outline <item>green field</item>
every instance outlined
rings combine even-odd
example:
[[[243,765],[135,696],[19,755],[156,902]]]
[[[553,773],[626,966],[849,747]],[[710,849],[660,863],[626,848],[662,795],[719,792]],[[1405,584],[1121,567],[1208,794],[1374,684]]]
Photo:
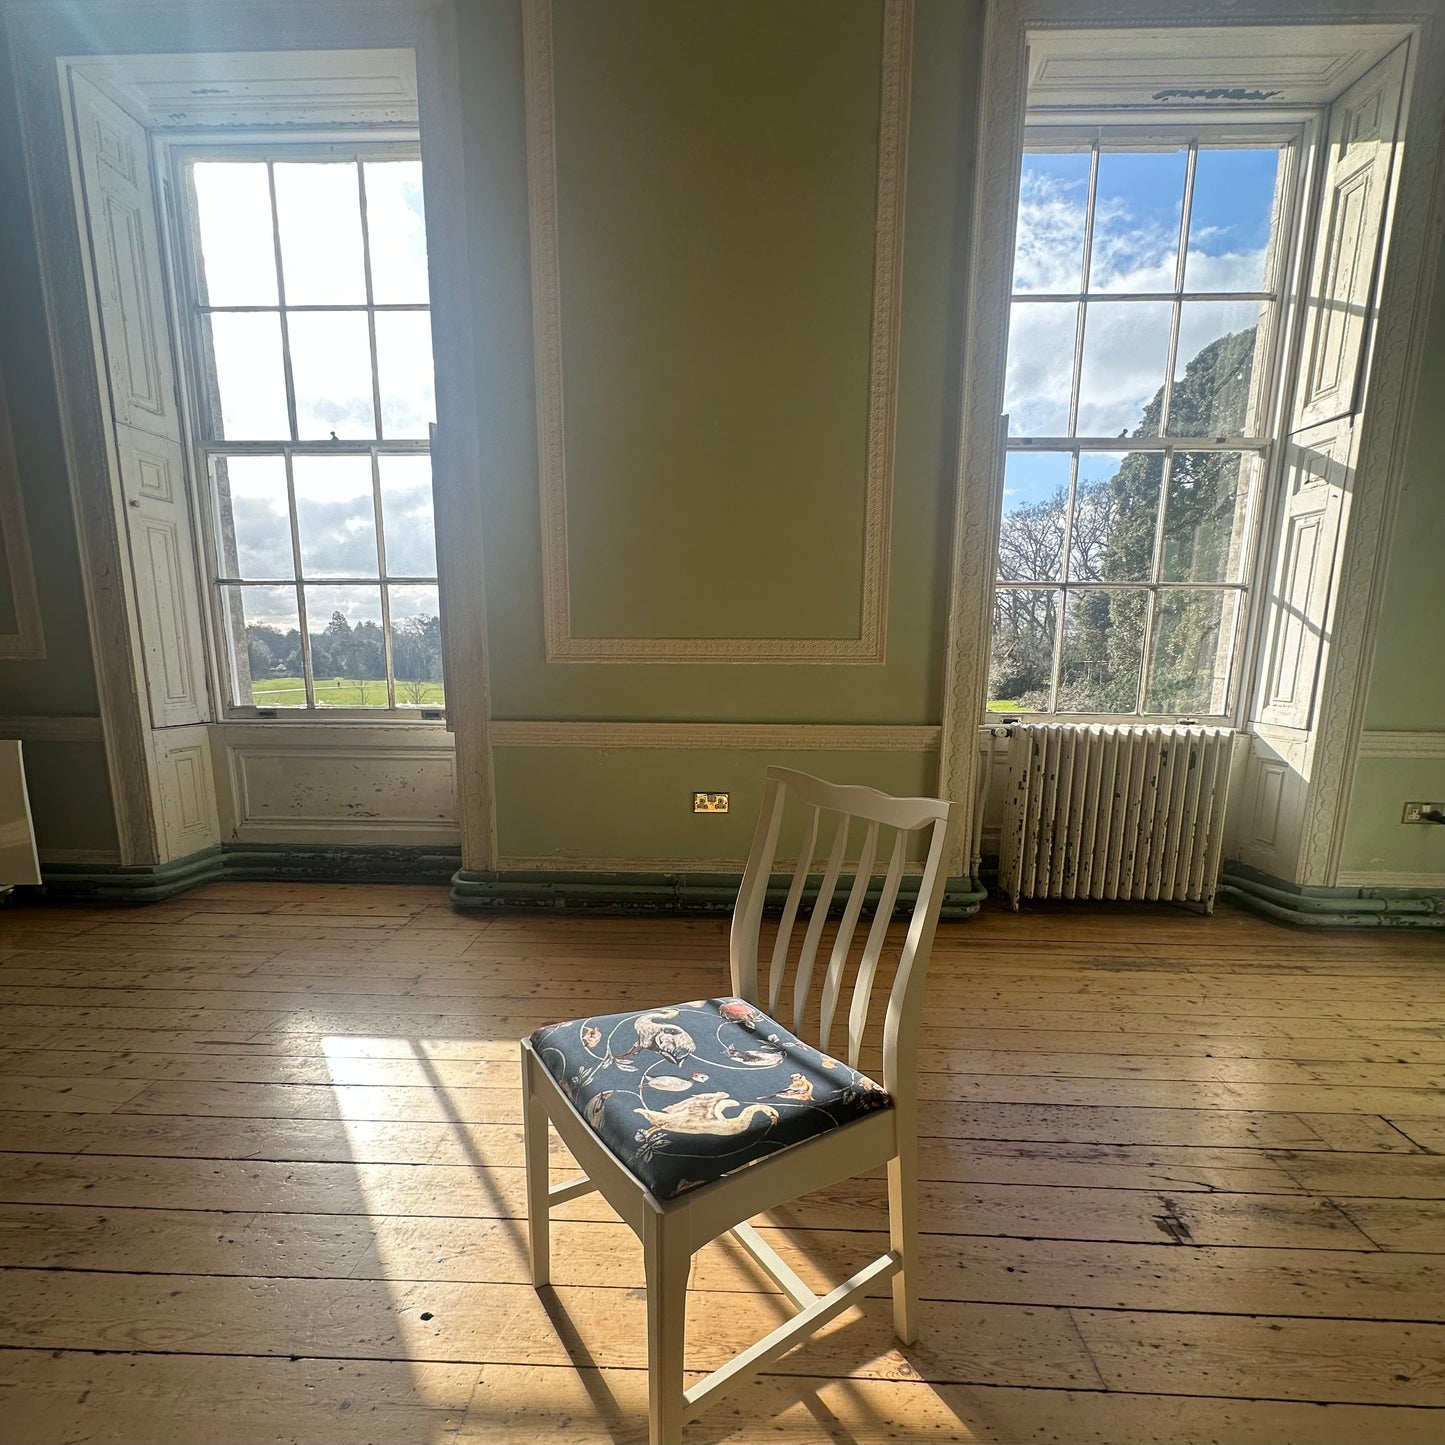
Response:
[[[385,707],[387,702],[385,681],[381,679],[358,680],[317,678],[313,684],[317,707]],[[252,699],[257,707],[305,707],[306,701],[303,679],[294,677],[269,677],[252,680]],[[397,707],[442,707],[445,702],[443,684],[434,682],[414,683],[398,680],[396,684]]]

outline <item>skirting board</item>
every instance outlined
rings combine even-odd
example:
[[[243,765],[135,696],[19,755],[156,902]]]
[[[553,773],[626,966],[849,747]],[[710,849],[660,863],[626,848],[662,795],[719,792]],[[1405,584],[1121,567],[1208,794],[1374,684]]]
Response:
[[[1445,929],[1445,888],[1365,887],[1303,887],[1237,863],[1226,863],[1218,895],[1279,922],[1310,927],[1362,928],[1375,927]]]
[[[540,909],[561,911],[678,913],[683,912],[729,913],[734,908],[740,884],[740,873],[526,872],[481,872],[460,869],[453,878],[450,898],[454,908],[474,910]],[[945,889],[941,917],[958,919],[974,915],[987,895],[975,880],[951,879]],[[769,888],[768,905],[782,907],[791,880],[789,875],[777,875]],[[905,877],[900,888],[900,903],[906,903],[917,889],[918,879]],[[881,887],[881,878],[869,889],[868,902],[875,903]],[[815,895],[818,880],[812,880],[804,892],[805,903]],[[835,903],[841,908],[844,898],[841,889]]]
[[[238,844],[205,850],[165,864],[146,866],[79,864],[42,865],[42,889],[37,891],[43,901],[104,902],[108,904],[143,904],[168,898],[202,884],[225,878],[264,881],[322,881],[447,883],[460,864],[459,849],[379,846],[332,847],[297,845]]]
[[[25,891],[41,901],[140,904],[158,901],[222,878],[262,881],[322,881],[451,884],[451,902],[460,909],[616,912],[731,912],[741,879],[738,873],[554,872],[550,871],[478,873],[460,869],[460,850],[423,847],[340,846],[332,847],[278,844],[234,844],[155,866],[127,866],[90,863],[42,865],[43,888]],[[986,895],[975,883],[956,879],[945,894],[943,916],[961,918],[975,913]],[[789,880],[780,876],[772,891],[781,906]],[[904,878],[900,893],[904,900],[917,885],[916,878]],[[874,900],[882,880],[869,893]]]

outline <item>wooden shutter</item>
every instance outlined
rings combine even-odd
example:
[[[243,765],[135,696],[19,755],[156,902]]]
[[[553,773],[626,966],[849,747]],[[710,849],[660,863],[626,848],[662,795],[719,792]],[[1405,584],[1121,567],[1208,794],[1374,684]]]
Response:
[[[1378,296],[1381,254],[1405,70],[1406,46],[1401,46],[1342,94],[1330,108],[1327,164],[1302,325],[1300,363],[1296,392],[1282,431],[1285,454],[1283,507],[1267,608],[1257,721],[1267,725],[1306,731],[1311,728],[1320,679],[1326,663],[1339,545],[1348,521],[1373,322]]]
[[[144,127],[80,74],[72,74],[74,110],[89,239],[121,486],[121,505],[152,723],[157,728],[195,724],[210,716],[190,501],[186,487],[175,362],[169,334],[154,183]]]

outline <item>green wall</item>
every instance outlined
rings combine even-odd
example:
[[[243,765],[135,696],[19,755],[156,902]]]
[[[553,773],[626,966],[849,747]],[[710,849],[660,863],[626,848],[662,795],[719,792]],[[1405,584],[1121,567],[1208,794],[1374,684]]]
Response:
[[[1442,245],[1415,410],[1410,425],[1405,478],[1393,540],[1366,707],[1365,730],[1430,734],[1430,753],[1404,758],[1361,757],[1358,761],[1341,867],[1351,871],[1434,875],[1445,882],[1445,827],[1404,825],[1398,820],[1406,800],[1445,802],[1445,514],[1445,249]]]
[[[570,596],[578,636],[830,638],[858,636],[883,20],[882,0],[739,0],[726,6],[679,6],[668,0],[555,0],[554,13],[558,213]],[[530,307],[521,22],[511,4],[479,5],[462,10],[469,204],[475,271],[493,713],[501,719],[930,724],[939,722],[962,318],[962,278],[981,6],[925,0],[916,7],[908,154],[887,654],[884,666],[546,662]],[[934,754],[633,753],[505,748],[496,751],[499,849],[504,856],[659,858],[742,856],[762,766],[776,760],[886,785],[930,790],[937,779]],[[740,818],[693,818],[684,806],[690,788],[733,788]]]
[[[8,47],[0,26],[0,212],[0,371],[4,376],[45,640],[44,659],[0,662],[0,716],[98,717],[99,712],[74,522],[64,460],[53,372],[22,158]],[[103,746],[98,743],[26,743],[27,782],[41,848],[106,853],[116,848],[115,825]],[[0,576],[0,628],[4,628],[9,587]]]
[[[883,0],[735,0],[705,7],[668,0],[554,0],[554,38],[570,589],[579,636],[833,638],[856,635],[860,601],[866,399]],[[458,6],[468,233],[472,273],[493,714],[507,720],[935,725],[940,719],[966,247],[982,0],[917,0],[909,122],[886,662],[882,666],[550,663],[545,658],[520,3],[472,0]],[[891,788],[930,789],[937,761],[931,752],[844,753],[504,747],[495,754],[499,845],[504,856],[635,860],[720,858],[743,853],[763,765],[777,761]],[[96,717],[98,706],[12,89],[0,85],[0,338],[46,634],[45,660],[0,664],[0,715]],[[1445,289],[1435,302],[1368,703],[1369,730],[1445,731],[1445,674],[1437,655],[1445,601]],[[1399,802],[1445,795],[1445,760],[1423,757],[1360,761],[1344,867],[1445,874],[1445,830],[1400,828]],[[33,798],[43,847],[103,851],[116,845],[101,745],[29,744]],[[726,818],[693,818],[684,805],[692,787],[730,789],[736,810]],[[0,625],[11,602],[0,576]]]

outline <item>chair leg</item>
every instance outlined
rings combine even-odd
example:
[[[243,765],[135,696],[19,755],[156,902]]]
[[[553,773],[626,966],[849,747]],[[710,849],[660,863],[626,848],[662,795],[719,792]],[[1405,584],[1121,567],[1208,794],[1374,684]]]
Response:
[[[898,1253],[902,1261],[902,1267],[892,1280],[892,1290],[895,1333],[904,1345],[916,1343],[918,1336],[918,1259],[917,1152],[916,1143],[910,1141],[900,1144],[899,1153],[887,1164],[891,1248]]]
[[[687,1287],[691,1258],[683,1218],[649,1212],[644,1225],[643,1242],[646,1280],[649,1388],[649,1445],[681,1445],[685,1402],[683,1377]]]
[[[525,1046],[522,1051],[522,1081],[525,1173],[532,1282],[537,1288],[550,1283],[550,1180],[547,1113],[535,1086],[535,1060]]]

